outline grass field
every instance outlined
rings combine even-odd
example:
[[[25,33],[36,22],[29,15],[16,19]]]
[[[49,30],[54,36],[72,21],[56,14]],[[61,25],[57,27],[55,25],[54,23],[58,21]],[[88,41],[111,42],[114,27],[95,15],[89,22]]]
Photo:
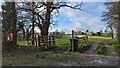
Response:
[[[112,45],[114,48],[115,46],[116,51],[120,53],[120,47],[119,47],[117,42],[116,39],[112,39],[112,37],[104,36],[88,36],[88,43],[92,43],[96,42],[97,43],[108,43]],[[70,44],[70,39],[73,37],[71,35],[67,35],[65,36],[61,37],[63,38],[57,39],[55,40],[56,44],[56,46],[60,46],[64,47],[68,46],[69,48]],[[25,40],[23,41],[18,41],[17,44],[24,46],[28,46],[27,42]],[[76,35],[79,37],[83,37],[86,35]],[[29,42],[30,42],[30,41],[29,40]]]
[[[88,40],[87,44],[96,43],[106,43],[111,45],[115,48],[116,52],[120,53],[120,45],[119,47],[120,44],[118,44],[117,40],[112,38],[113,37],[103,36],[88,36]],[[56,46],[66,47],[70,47],[70,39],[73,37],[71,35],[68,35],[64,36],[62,38],[58,39],[55,40],[56,44]],[[20,45],[24,46],[28,46],[27,42],[25,41],[18,41],[17,43]],[[86,35],[76,35],[79,37],[83,37]]]
[[[110,38],[112,37],[99,36],[88,36],[89,39],[87,40],[92,43],[93,42],[103,43],[108,42],[115,42],[117,40],[115,39]],[[59,45],[70,45],[70,41],[68,40],[72,37],[70,36],[64,36],[60,39],[56,39],[56,44]],[[84,37],[86,35],[76,35],[79,37]]]
[[[88,36],[89,39],[87,40],[92,43],[93,42],[103,43],[107,42],[111,43],[109,42],[116,43],[116,39],[112,39],[111,37],[101,36]],[[71,35],[67,35],[65,36],[61,37],[63,38],[57,39],[56,40],[56,45],[58,46],[62,46],[60,45],[65,46],[71,45],[70,44],[70,39],[72,38]],[[22,45],[28,46],[26,41],[25,40],[23,41],[18,41],[17,44]],[[76,35],[79,37],[84,37],[86,35]]]
[[[53,49],[52,51],[47,50],[49,51],[42,51],[38,48],[40,47],[35,47],[35,49],[34,50],[28,47],[26,48],[22,48],[22,47],[15,50],[9,53],[7,52],[3,53],[3,65],[25,65],[23,64],[28,65],[30,64],[35,65],[33,64],[38,65],[46,65],[51,63],[51,62],[55,63],[56,62],[67,60],[71,60],[75,58],[77,58],[82,54],[79,52],[71,52],[67,51],[67,48],[64,52],[63,49],[66,47],[64,46],[70,47],[70,40],[68,40],[72,37],[69,35],[65,36],[61,37],[63,38],[57,39],[56,40],[56,46],[58,46],[58,48],[60,47],[61,49],[55,49],[57,50]],[[120,52],[120,48],[118,48],[118,43],[117,45],[116,39],[112,39],[111,37],[99,36],[89,36],[88,42],[91,43],[97,42],[98,43],[111,43],[115,48],[116,46],[116,51],[119,52]],[[16,43],[22,46],[25,45],[23,46],[28,46],[26,41],[19,41]],[[86,35],[84,35],[78,35],[78,37],[82,37]]]

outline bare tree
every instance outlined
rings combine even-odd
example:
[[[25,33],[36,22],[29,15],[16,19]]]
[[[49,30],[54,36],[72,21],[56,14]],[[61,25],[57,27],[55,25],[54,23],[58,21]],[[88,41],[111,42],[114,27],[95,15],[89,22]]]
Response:
[[[13,43],[10,45],[16,45],[17,40],[16,27],[16,22],[17,18],[16,11],[15,2],[5,2],[2,6],[2,14],[3,20],[2,21],[3,27],[2,25],[3,33],[3,37],[5,37],[6,33],[11,33],[9,32],[13,33]],[[3,41],[7,44],[4,39]]]
[[[59,9],[63,7],[69,7],[69,8],[81,10],[81,6],[83,2],[79,3],[81,4],[73,5],[69,4],[71,3],[64,2],[58,1],[60,2],[56,2],[52,1],[54,2],[35,2],[34,5],[29,2],[27,3],[21,3],[24,4],[20,7],[18,9],[30,12],[34,15],[35,17],[34,21],[35,19],[35,23],[38,22],[37,25],[41,31],[41,35],[45,37],[44,42],[45,40],[47,44],[47,38],[49,31],[48,32],[50,25],[50,24],[54,24],[51,22],[51,19],[52,13],[56,11],[57,12],[59,12]],[[30,8],[34,7],[34,12],[33,14],[32,11],[33,13],[33,9]],[[26,4],[28,7],[26,8]],[[23,7],[24,5],[25,7]]]
[[[113,26],[114,28],[113,23],[109,23],[108,25],[108,29],[109,27],[111,31],[111,37],[114,38],[114,33]]]
[[[108,11],[103,13],[105,14],[103,15],[104,19],[103,20],[108,22],[108,23],[111,28],[111,25],[114,26],[114,27],[117,31],[117,38],[120,43],[120,26],[117,25],[120,25],[120,2],[111,2],[109,3],[105,3],[107,7]]]

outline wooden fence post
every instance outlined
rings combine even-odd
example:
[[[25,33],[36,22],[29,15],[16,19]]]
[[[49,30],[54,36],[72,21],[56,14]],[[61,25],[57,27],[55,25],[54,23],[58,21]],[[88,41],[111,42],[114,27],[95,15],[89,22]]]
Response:
[[[47,37],[49,38],[49,44],[51,47],[51,36]]]
[[[40,46],[40,36],[38,36],[38,46]]]
[[[55,37],[53,36],[52,35],[53,39],[53,45],[55,45]]]
[[[35,44],[37,48],[37,43],[36,34],[35,36],[35,40],[34,38],[35,42]]]

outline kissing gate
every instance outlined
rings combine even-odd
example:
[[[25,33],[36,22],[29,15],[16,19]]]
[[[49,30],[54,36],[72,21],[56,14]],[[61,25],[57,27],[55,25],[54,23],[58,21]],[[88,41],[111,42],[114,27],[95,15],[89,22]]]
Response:
[[[55,40],[54,36],[46,36],[48,37],[48,41],[47,42],[49,46],[54,46],[55,44]],[[45,36],[38,36],[38,45],[40,46],[45,44],[44,40]]]

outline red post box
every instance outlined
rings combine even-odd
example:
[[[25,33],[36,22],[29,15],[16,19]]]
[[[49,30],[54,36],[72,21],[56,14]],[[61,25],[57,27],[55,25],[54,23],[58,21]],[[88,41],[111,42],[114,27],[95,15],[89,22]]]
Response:
[[[13,40],[13,33],[7,33],[6,36],[6,41],[8,42],[12,42]]]

